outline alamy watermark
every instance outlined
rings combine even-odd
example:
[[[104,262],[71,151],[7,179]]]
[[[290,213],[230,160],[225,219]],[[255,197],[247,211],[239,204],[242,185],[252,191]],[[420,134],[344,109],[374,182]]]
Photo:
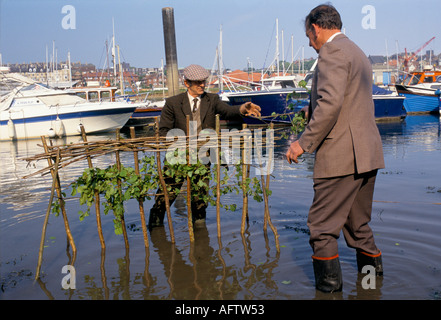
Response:
[[[61,14],[67,14],[62,18],[61,23],[62,28],[66,30],[71,29],[76,29],[76,10],[74,6],[70,5],[64,5],[61,10]]]
[[[67,272],[67,275],[62,278],[61,285],[63,289],[76,289],[76,271],[73,265],[64,265],[62,268],[61,272],[62,274],[66,274]]]
[[[372,5],[366,5],[362,7],[361,13],[365,15],[361,20],[361,24],[362,28],[366,30],[371,29],[376,29],[376,10],[374,6]]]
[[[376,271],[374,266],[370,265],[364,265],[361,271],[363,274],[367,273],[367,275],[363,277],[361,282],[362,288],[366,290],[371,289],[376,289]]]

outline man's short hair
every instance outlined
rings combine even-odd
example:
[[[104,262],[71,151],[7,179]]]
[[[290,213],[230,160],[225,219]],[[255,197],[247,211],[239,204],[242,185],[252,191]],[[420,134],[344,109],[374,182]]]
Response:
[[[312,24],[315,24],[320,27],[324,29],[342,29],[342,23],[340,15],[338,11],[329,3],[323,4],[318,6],[311,10],[311,12],[306,16],[305,21],[305,27],[306,31],[313,30]]]

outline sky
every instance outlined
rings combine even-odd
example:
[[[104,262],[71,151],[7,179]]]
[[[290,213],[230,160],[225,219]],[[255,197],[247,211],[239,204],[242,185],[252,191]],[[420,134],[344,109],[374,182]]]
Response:
[[[178,67],[183,68],[190,64],[199,64],[209,69],[215,65],[217,48],[222,27],[222,56],[225,68],[244,69],[249,61],[255,69],[266,68],[273,62],[276,50],[276,20],[278,20],[280,59],[291,61],[292,50],[297,59],[302,57],[302,47],[306,58],[315,58],[318,54],[309,46],[304,30],[304,19],[311,9],[327,0],[123,0],[0,0],[0,49],[3,64],[14,63],[46,62],[46,47],[50,57],[55,43],[58,61],[66,61],[69,51],[72,62],[93,63],[99,68],[106,68],[106,40],[111,41],[114,26],[116,43],[120,46],[121,60],[135,67],[161,67],[161,59],[165,60],[162,13],[162,8],[173,7],[176,36]],[[423,51],[432,50],[437,54],[441,53],[441,0],[336,0],[330,1],[341,14],[344,31],[367,55],[390,55],[404,50],[415,51],[431,38],[436,37]]]

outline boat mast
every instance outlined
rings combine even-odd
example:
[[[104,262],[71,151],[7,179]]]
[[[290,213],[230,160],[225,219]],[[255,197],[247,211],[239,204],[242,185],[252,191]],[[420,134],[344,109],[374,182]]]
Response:
[[[165,60],[161,59],[161,69],[162,83],[162,87],[163,99],[165,99],[165,88],[164,83],[165,85],[164,74],[164,61]]]
[[[120,50],[119,45],[117,45],[118,55],[119,68],[120,76],[120,84],[121,96],[125,95],[124,94],[124,87],[123,78],[123,74],[121,66],[120,55]]]
[[[112,36],[112,52],[114,72],[114,84],[116,85],[117,74],[116,73],[116,52],[115,45],[116,47],[115,40],[114,23],[114,18],[112,18],[113,38]]]
[[[279,76],[279,40],[278,23],[278,19],[276,19],[276,56],[277,72],[277,76]]]
[[[283,62],[282,68],[283,76],[285,76],[285,64],[284,47],[284,31],[283,28],[281,32],[282,42],[282,64]]]
[[[49,73],[48,68],[49,70],[48,61],[48,47],[46,44],[46,83],[48,87],[49,85]]]
[[[220,92],[223,92],[223,48],[222,50],[223,40],[222,25],[220,25],[220,36],[218,52],[218,65],[219,73],[218,77],[219,85]]]
[[[71,61],[70,52],[68,52],[68,62],[69,78],[70,86],[72,86],[72,78],[71,65]]]
[[[291,61],[292,71],[292,75],[294,75],[294,54],[293,49],[294,51],[293,35],[291,35]]]

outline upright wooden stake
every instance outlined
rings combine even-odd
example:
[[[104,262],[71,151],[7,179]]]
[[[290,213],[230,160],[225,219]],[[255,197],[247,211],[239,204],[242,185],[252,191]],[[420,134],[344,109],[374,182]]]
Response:
[[[170,204],[168,192],[166,184],[163,176],[160,157],[160,152],[159,150],[156,152],[157,168],[160,182],[162,189],[164,193],[164,197],[166,209],[168,223],[170,234],[172,244],[173,243],[175,243],[174,231],[173,229],[171,213],[170,208]],[[156,144],[159,145],[159,120],[157,116],[155,119],[155,128]]]
[[[136,199],[138,200],[140,215],[142,227],[145,247],[148,248],[149,246],[149,242],[148,238],[147,229],[145,218],[145,214],[144,210],[143,201],[141,198]],[[136,175],[140,176],[139,164],[138,151],[134,151],[134,161],[135,171]],[[133,139],[135,139],[135,129],[134,127],[130,127],[130,132],[132,140]]]
[[[100,201],[99,192],[95,190],[94,198],[95,196],[95,208],[96,214],[97,228],[101,246],[102,249],[106,248],[105,247],[105,243],[103,234],[102,229],[101,219],[100,212]],[[83,125],[80,125],[82,138],[84,143],[88,142],[87,141],[87,138],[85,130]],[[90,155],[88,154],[87,155],[87,159],[89,168],[93,168],[93,166]],[[86,145],[86,153],[88,153],[88,147]]]
[[[245,162],[246,155],[245,144],[245,139],[246,139],[244,135],[242,135],[243,139],[242,150],[242,181],[243,203],[242,216],[241,231],[242,235],[245,231],[245,226],[248,215],[248,198],[246,185],[247,175],[247,166]],[[247,128],[247,124],[244,123],[242,129],[243,130]]]
[[[61,185],[58,174],[56,175],[54,170],[51,170],[52,177],[55,181],[55,187],[59,201],[60,207],[62,214],[64,222],[66,234],[69,241],[69,243],[72,249],[72,266],[76,258],[76,248],[72,234],[70,228],[65,208],[64,203],[63,197],[61,189]],[[45,137],[41,135],[41,138],[43,145],[46,154],[49,154],[49,152]],[[49,167],[53,166],[52,165],[52,160],[49,156],[47,160],[48,162]]]
[[[191,183],[190,178],[191,177],[187,176],[187,199],[188,221],[188,228],[190,240],[192,242],[194,242],[193,221],[192,220],[191,197]],[[189,115],[186,116],[187,134],[187,165],[190,165],[190,156],[189,152],[190,152],[190,117]]]
[[[220,117],[218,113],[216,116],[216,128],[217,138],[216,159],[216,171],[217,175],[216,188],[216,211],[217,231],[217,235],[219,239],[221,236],[220,213],[220,167],[221,163],[220,150],[221,152],[220,145]]]
[[[121,217],[116,217],[119,218],[121,222],[123,235],[126,249],[130,246],[129,245],[126,227],[125,222],[124,213],[122,213]],[[116,158],[117,170],[121,172],[121,166],[120,157],[118,149],[115,152]],[[117,185],[118,183],[118,191],[121,196],[122,190],[121,182],[118,178]],[[120,130],[116,128],[116,139],[119,143],[120,139]]]
[[[276,248],[277,252],[280,252],[279,239],[278,241],[279,236],[276,229],[271,220],[269,209],[267,190],[269,190],[269,182],[270,176],[269,169],[271,168],[272,164],[271,162],[273,157],[272,148],[270,148],[270,152],[268,155],[268,162],[267,166],[268,168],[266,178],[266,183],[263,175],[261,175],[261,183],[263,194],[265,206],[265,210],[264,217],[265,215],[264,228],[264,232],[266,233],[267,228],[267,224],[269,224],[271,229],[273,232],[275,238]],[[275,129],[274,128],[274,124],[272,122],[271,124],[271,130]],[[266,143],[268,143],[270,139],[269,140],[267,136],[266,139]]]
[[[46,231],[47,226],[49,218],[55,191],[56,179],[53,179],[52,183],[51,192],[48,205],[42,230],[41,240],[40,243],[38,260],[35,278],[36,281],[40,276],[40,273],[42,261]],[[60,156],[60,150],[58,150],[55,164],[54,169],[54,175],[58,177],[58,168]]]

